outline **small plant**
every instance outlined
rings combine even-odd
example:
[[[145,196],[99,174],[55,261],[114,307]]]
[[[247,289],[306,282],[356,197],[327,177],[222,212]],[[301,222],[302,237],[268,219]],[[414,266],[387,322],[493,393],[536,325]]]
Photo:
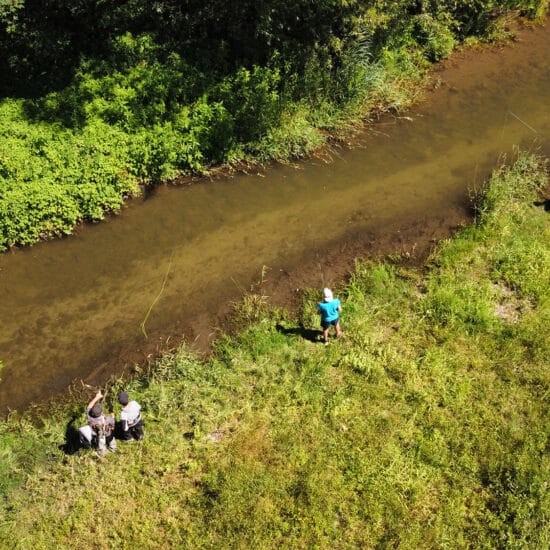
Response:
[[[426,57],[431,61],[438,61],[449,56],[455,47],[456,39],[449,25],[449,21],[443,22],[436,20],[430,13],[423,13],[417,17],[416,24],[418,28],[416,32],[420,38],[421,43],[424,49]]]

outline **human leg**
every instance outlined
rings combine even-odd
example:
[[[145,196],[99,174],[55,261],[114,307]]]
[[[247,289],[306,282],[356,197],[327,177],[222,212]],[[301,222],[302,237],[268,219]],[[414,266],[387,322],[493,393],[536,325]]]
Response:
[[[82,447],[88,448],[92,445],[92,441],[93,435],[91,427],[88,425],[78,428],[79,436],[79,442]]]
[[[323,330],[323,339],[326,346],[328,343],[329,334],[330,322],[325,321],[321,319],[321,326]]]
[[[106,441],[107,447],[109,451],[114,452],[117,450],[117,445],[116,440],[113,434],[110,434],[112,435],[106,437]]]
[[[144,438],[143,425],[143,421],[141,418],[135,425],[131,427],[129,431],[130,431],[133,438],[133,439],[137,440],[141,440]]]
[[[103,433],[98,436],[97,444],[97,448],[98,448],[97,452],[98,456],[102,457],[105,456],[107,448],[107,444],[106,437]]]
[[[128,430],[121,430],[120,437],[121,440],[124,441],[129,441],[133,439],[134,439],[131,429],[131,428],[126,429]]]

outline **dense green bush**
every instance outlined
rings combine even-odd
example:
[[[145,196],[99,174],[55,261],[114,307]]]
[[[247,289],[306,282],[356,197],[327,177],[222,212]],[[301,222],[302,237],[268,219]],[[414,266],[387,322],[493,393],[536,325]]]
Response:
[[[26,120],[20,102],[6,101],[0,108],[0,118],[10,117],[9,123],[1,124],[0,135],[0,250],[18,243],[30,244],[43,237],[71,232],[76,223],[84,219],[101,219],[106,211],[118,208],[125,196],[136,192],[136,179],[132,176],[128,162],[128,137],[114,127],[98,122],[88,125],[79,133],[57,125],[30,123]]]
[[[494,32],[494,22],[513,9],[534,17],[543,15],[547,2],[540,0],[496,2],[492,0],[435,0],[430,2],[375,0],[323,2],[272,0],[261,2],[243,0],[231,5],[214,0],[181,5],[170,0],[151,3],[139,0],[115,6],[108,2],[64,2],[53,0],[41,3],[20,0],[0,4],[0,138],[0,251],[18,243],[30,244],[45,236],[67,233],[82,219],[100,219],[106,211],[118,209],[124,196],[136,192],[138,183],[157,182],[179,174],[202,173],[215,164],[243,160],[263,160],[307,154],[331,134],[346,131],[371,109],[402,109],[409,104],[427,63],[448,56],[455,44],[468,36]]]

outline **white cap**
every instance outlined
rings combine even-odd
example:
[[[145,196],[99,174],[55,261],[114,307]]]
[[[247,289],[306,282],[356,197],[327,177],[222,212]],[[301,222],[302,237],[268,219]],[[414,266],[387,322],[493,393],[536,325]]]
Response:
[[[323,290],[324,296],[324,301],[329,302],[333,300],[333,295],[332,291],[328,288],[324,288],[324,292]]]

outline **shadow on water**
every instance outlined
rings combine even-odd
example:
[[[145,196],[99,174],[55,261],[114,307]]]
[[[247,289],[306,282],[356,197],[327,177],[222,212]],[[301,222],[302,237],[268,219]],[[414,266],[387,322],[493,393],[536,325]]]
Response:
[[[322,342],[322,330],[308,329],[300,325],[299,327],[287,328],[280,324],[276,324],[276,330],[280,333],[286,335],[297,335],[304,339],[314,343],[318,343]]]

